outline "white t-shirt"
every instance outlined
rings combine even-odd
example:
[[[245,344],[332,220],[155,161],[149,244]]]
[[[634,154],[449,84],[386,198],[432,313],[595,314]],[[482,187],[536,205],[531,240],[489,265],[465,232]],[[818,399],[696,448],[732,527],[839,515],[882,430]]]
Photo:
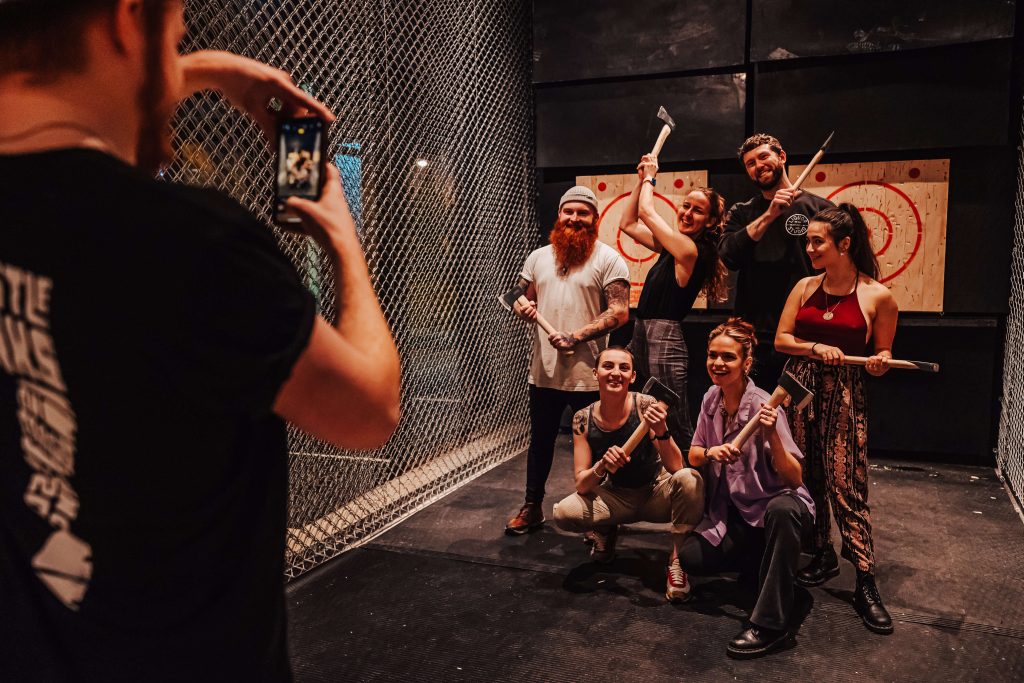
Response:
[[[590,257],[585,263],[564,276],[559,276],[553,249],[550,245],[535,250],[528,256],[520,276],[535,285],[538,312],[558,331],[571,332],[593,321],[607,306],[603,293],[606,286],[617,279],[629,282],[628,270],[624,260],[615,250],[598,240]],[[551,345],[543,329],[536,324],[529,381],[534,386],[570,391],[593,391],[598,389],[593,370],[596,357],[608,344],[608,335],[575,346],[573,356],[560,352]]]

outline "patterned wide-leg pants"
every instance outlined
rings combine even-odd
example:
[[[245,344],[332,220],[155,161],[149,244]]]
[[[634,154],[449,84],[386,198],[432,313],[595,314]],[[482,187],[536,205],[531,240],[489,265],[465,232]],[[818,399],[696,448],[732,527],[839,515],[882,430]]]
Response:
[[[830,366],[817,361],[796,357],[788,361],[787,370],[815,395],[803,411],[788,410],[795,442],[804,455],[804,480],[816,506],[814,552],[821,552],[830,542],[830,517],[834,516],[842,539],[842,556],[850,560],[860,571],[873,572],[874,559],[870,510],[868,504],[867,423],[863,368],[851,366]]]

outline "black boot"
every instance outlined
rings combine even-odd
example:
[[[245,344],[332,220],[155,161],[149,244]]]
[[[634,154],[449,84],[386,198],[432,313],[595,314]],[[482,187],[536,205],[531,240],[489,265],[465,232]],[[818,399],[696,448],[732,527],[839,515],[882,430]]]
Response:
[[[891,618],[884,606],[879,594],[872,573],[857,571],[857,584],[854,596],[854,605],[868,629],[881,634],[890,634],[894,631]]]
[[[761,627],[751,624],[748,628],[737,634],[727,646],[727,654],[731,657],[737,659],[748,659],[763,655],[787,643],[790,635],[786,629],[778,630]]]
[[[795,577],[798,584],[805,587],[819,586],[840,573],[838,559],[832,546],[828,545],[824,550],[814,556],[807,566],[798,572]]]

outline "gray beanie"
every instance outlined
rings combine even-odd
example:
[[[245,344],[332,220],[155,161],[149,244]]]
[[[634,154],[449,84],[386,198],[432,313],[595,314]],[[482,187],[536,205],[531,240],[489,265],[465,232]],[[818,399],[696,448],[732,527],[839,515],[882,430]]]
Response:
[[[596,196],[592,190],[585,186],[577,185],[565,192],[562,196],[559,202],[559,211],[565,203],[572,201],[581,202],[591,205],[596,213],[598,209]]]

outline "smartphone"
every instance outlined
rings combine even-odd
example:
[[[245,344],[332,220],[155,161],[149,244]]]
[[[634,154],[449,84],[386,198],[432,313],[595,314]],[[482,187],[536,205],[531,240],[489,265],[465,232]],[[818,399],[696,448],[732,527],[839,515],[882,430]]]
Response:
[[[301,220],[287,208],[285,201],[288,197],[297,196],[315,201],[319,199],[325,178],[326,148],[326,123],[319,117],[284,118],[279,124],[277,137],[278,155],[274,209],[274,221],[285,226],[299,224]]]

